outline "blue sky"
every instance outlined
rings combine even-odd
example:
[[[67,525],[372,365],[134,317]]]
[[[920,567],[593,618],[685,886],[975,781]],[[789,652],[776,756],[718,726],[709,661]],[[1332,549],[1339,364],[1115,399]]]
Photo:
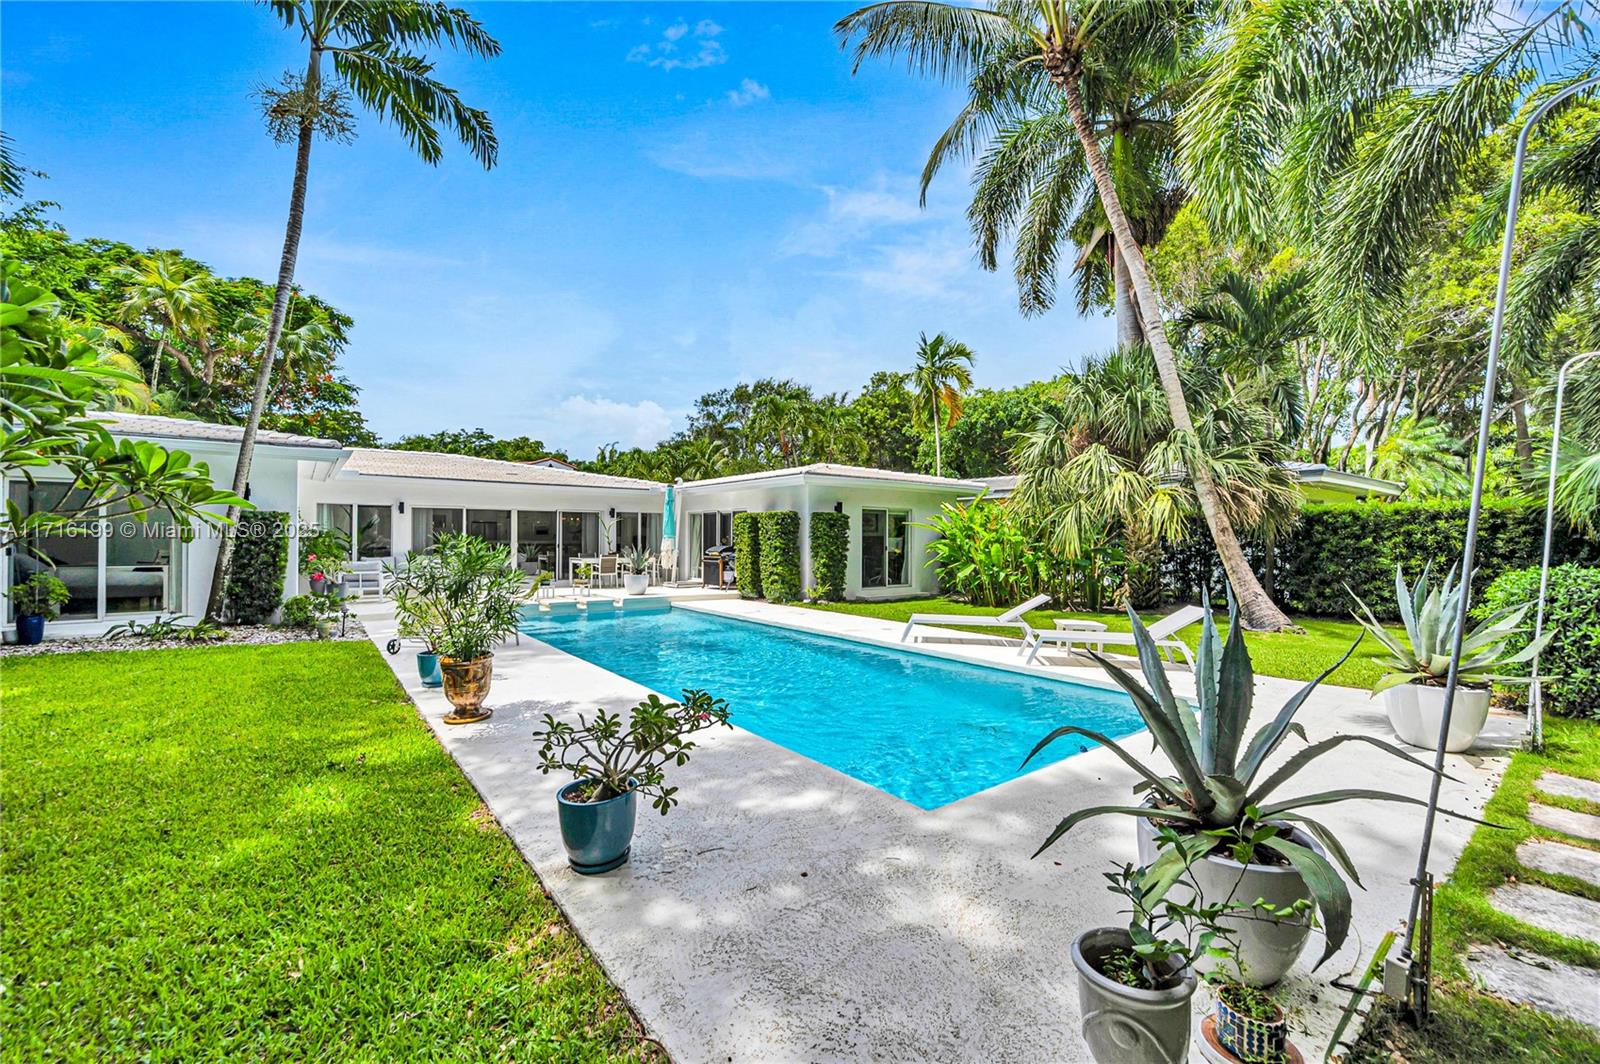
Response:
[[[976,350],[979,386],[1007,386],[1049,374],[1111,344],[1110,321],[1079,318],[1068,305],[1035,320],[1020,317],[1010,276],[978,268],[964,220],[966,175],[950,171],[919,209],[915,183],[928,147],[959,106],[956,94],[882,63],[853,78],[830,29],[849,4],[544,4],[469,4],[505,49],[489,63],[439,54],[441,76],[493,117],[500,140],[499,166],[486,173],[453,142],[437,169],[415,160],[395,131],[367,117],[353,146],[317,143],[298,280],[357,319],[345,365],[380,436],[480,425],[502,435],[528,434],[587,458],[601,442],[648,445],[677,427],[696,395],[764,375],[790,376],[823,391],[857,390],[874,369],[907,366],[920,331],[947,331]],[[61,202],[58,217],[72,233],[182,249],[226,275],[275,276],[293,152],[265,136],[250,91],[304,61],[300,44],[260,7],[242,3],[5,3],[0,7],[5,125],[29,165],[50,174],[29,193]]]

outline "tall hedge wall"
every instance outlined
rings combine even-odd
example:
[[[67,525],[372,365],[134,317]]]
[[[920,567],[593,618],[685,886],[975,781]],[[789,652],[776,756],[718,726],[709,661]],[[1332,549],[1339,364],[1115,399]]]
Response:
[[[841,601],[844,596],[847,568],[849,529],[849,515],[825,510],[811,513],[809,539],[812,573],[812,584],[818,597],[828,601]]]
[[[737,584],[741,597],[754,599],[762,597],[762,582],[760,560],[759,513],[741,512],[733,515],[732,534],[735,556],[735,568]]]
[[[783,603],[797,600],[801,597],[802,585],[799,544],[799,514],[794,511],[767,511],[759,514],[759,562],[763,594],[768,600]]]
[[[265,624],[282,601],[284,578],[288,554],[289,515],[279,512],[253,511],[242,514],[231,533],[235,541],[226,590],[226,602],[229,619],[240,624]]]
[[[1270,552],[1259,542],[1244,543],[1247,559],[1280,604],[1295,614],[1347,616],[1353,604],[1346,584],[1383,619],[1397,619],[1393,576],[1398,563],[1410,579],[1428,563],[1441,572],[1458,563],[1469,510],[1466,500],[1307,504],[1299,525],[1281,537]],[[1486,501],[1481,517],[1474,590],[1475,598],[1502,572],[1538,564],[1542,547],[1544,508],[1534,501]],[[1192,600],[1204,582],[1220,597],[1224,586],[1220,566],[1203,524],[1186,542],[1166,548],[1162,572],[1168,595],[1180,601]],[[1600,542],[1560,523],[1554,537],[1554,563],[1600,564]]]

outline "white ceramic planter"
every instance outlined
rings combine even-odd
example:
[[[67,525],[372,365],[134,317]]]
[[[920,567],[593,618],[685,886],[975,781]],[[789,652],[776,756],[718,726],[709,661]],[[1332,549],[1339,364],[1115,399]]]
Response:
[[[631,596],[638,596],[646,593],[649,579],[648,574],[635,574],[629,573],[623,575],[622,581],[625,592]]]
[[[1131,940],[1125,928],[1094,928],[1081,933],[1071,946],[1071,957],[1077,970],[1082,1035],[1096,1064],[1181,1064],[1187,1060],[1192,1019],[1190,1002],[1198,984],[1193,973],[1185,973],[1172,989],[1146,990],[1125,986],[1101,974],[1097,967],[1109,951],[1126,948]]]
[[[1399,739],[1409,745],[1429,749],[1436,749],[1443,710],[1445,687],[1412,683],[1389,688],[1383,692],[1389,721]],[[1445,748],[1447,752],[1463,752],[1472,746],[1486,723],[1490,701],[1490,690],[1458,687]]]
[[[1301,899],[1312,897],[1301,875],[1290,866],[1243,865],[1229,858],[1210,855],[1196,862],[1191,870],[1205,903],[1227,902],[1246,907],[1259,898],[1279,908],[1288,908]],[[1261,917],[1229,917],[1219,921],[1236,935],[1238,959],[1243,970],[1224,973],[1229,977],[1253,986],[1270,986],[1280,981],[1299,957],[1311,932],[1310,914],[1296,920],[1272,920]],[[1137,820],[1139,863],[1149,866],[1158,857],[1154,829],[1146,818]],[[1293,829],[1283,833],[1289,839],[1326,857],[1323,847],[1307,834]],[[1214,958],[1202,958],[1194,966],[1201,975],[1216,970],[1222,963]],[[1173,888],[1176,899],[1185,897],[1183,886]]]

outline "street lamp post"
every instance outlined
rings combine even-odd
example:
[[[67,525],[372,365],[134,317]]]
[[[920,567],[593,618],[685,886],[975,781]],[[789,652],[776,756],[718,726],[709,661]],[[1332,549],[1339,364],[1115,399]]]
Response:
[[[1540,581],[1537,602],[1534,636],[1535,643],[1542,636],[1552,555],[1555,495],[1557,478],[1564,394],[1569,372],[1585,361],[1600,355],[1600,351],[1589,351],[1572,356],[1563,363],[1557,376],[1547,488],[1547,497]],[[1536,653],[1532,661],[1527,740],[1531,750],[1543,749],[1543,710],[1540,665],[1541,653]]]
[[[1532,130],[1551,109],[1571,96],[1600,84],[1600,76],[1593,76],[1563,88],[1537,107],[1527,119],[1517,139],[1507,205],[1505,228],[1483,389],[1471,495],[1460,569],[1463,585],[1460,594],[1429,795],[1408,913],[1405,950],[1401,959],[1408,968],[1408,996],[1413,1014],[1420,1018],[1426,1013],[1428,966],[1426,951],[1416,951],[1419,917],[1428,883],[1428,862],[1437,814],[1446,747],[1458,685],[1463,642],[1469,616],[1471,584],[1479,527],[1498,370],[1526,150]]]

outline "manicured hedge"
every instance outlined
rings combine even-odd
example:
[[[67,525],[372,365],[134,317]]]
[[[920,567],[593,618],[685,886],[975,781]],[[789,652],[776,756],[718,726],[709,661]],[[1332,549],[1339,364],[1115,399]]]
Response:
[[[811,513],[809,536],[813,586],[817,597],[829,601],[843,601],[847,569],[849,530],[849,518],[847,514],[825,511]]]
[[[1246,541],[1243,548],[1254,570],[1285,609],[1298,614],[1343,616],[1352,609],[1351,589],[1384,620],[1397,619],[1394,591],[1395,568],[1402,565],[1410,581],[1429,562],[1441,573],[1459,561],[1468,511],[1468,502],[1434,500],[1379,503],[1308,504],[1297,526],[1280,537],[1270,554],[1263,543]],[[1545,509],[1534,501],[1486,501],[1481,517],[1474,590],[1477,598],[1501,572],[1539,564]],[[1166,548],[1162,569],[1168,596],[1179,601],[1193,601],[1204,583],[1220,598],[1224,584],[1214,548],[1202,524],[1184,543]],[[1556,529],[1554,562],[1600,565],[1600,542],[1561,523]]]
[[[759,513],[741,512],[733,515],[732,534],[735,557],[735,569],[738,589],[742,597],[756,599],[762,597],[762,584],[760,558]]]
[[[1600,600],[1600,568],[1566,565],[1551,568],[1543,629],[1556,634],[1541,655],[1540,668],[1545,708],[1552,713],[1600,720],[1600,618],[1595,609]],[[1474,612],[1479,618],[1505,607],[1536,601],[1541,570],[1536,566],[1502,573],[1487,590]],[[1528,612],[1524,634],[1509,645],[1516,651],[1527,645],[1534,623],[1536,607]],[[1520,701],[1526,701],[1527,685],[1506,685],[1511,695]],[[1530,666],[1526,663],[1507,670],[1528,676]]]
[[[789,602],[800,599],[802,588],[799,543],[799,514],[794,511],[767,511],[759,514],[759,563],[764,597],[773,602]]]
[[[288,515],[280,512],[254,511],[242,514],[231,533],[235,541],[226,590],[226,604],[229,621],[241,624],[262,624],[268,621],[283,600],[283,586],[288,554]]]

